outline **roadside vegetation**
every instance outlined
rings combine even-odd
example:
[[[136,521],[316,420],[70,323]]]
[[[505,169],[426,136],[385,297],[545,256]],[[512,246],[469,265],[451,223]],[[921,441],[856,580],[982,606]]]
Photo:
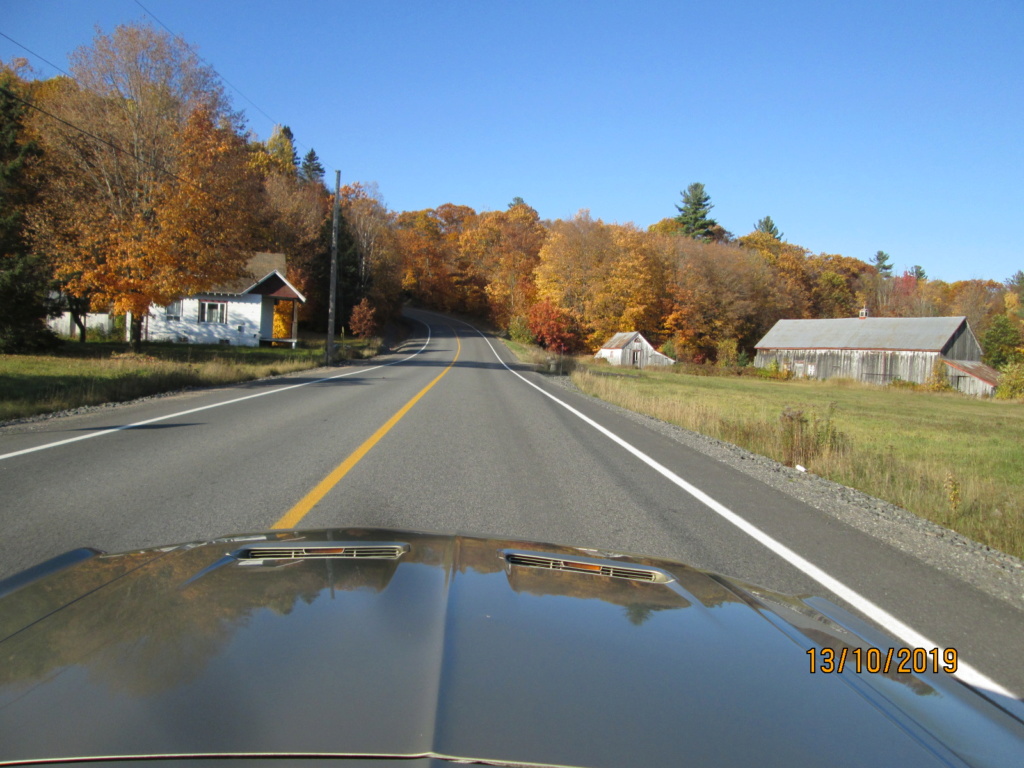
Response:
[[[141,354],[125,352],[125,342],[104,342],[70,343],[45,354],[0,355],[0,423],[14,419],[111,402],[120,402],[191,387],[221,386],[314,368],[323,364],[324,343],[322,339],[303,341],[304,348],[249,348],[233,346],[148,343]],[[373,356],[379,348],[379,339],[347,341],[341,356],[351,359]]]
[[[658,371],[621,370],[577,357],[571,377],[579,390],[614,404],[744,448],[790,466],[801,465],[810,472],[890,502],[987,545],[1024,558],[1024,411],[1020,403],[972,398],[956,393],[897,387],[879,387],[847,380],[825,381],[770,379],[754,376],[706,375],[722,371],[713,366],[696,366]],[[524,361],[542,365],[545,360],[527,345],[508,344]]]

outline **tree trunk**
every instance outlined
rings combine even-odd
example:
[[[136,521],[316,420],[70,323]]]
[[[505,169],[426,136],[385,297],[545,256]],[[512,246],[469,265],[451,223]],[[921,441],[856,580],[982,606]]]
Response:
[[[136,313],[132,313],[130,327],[130,350],[134,353],[140,353],[142,349],[142,328],[144,317]]]
[[[79,342],[84,344],[86,341],[86,326],[83,317],[73,310],[71,310],[71,316],[72,320],[78,329]]]

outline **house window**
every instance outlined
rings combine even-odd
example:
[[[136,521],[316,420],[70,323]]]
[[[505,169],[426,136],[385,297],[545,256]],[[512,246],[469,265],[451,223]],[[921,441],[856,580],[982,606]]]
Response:
[[[227,323],[227,306],[225,302],[199,301],[199,321],[211,323]]]
[[[179,300],[166,305],[164,309],[165,317],[166,321],[180,321],[182,312],[181,301]]]

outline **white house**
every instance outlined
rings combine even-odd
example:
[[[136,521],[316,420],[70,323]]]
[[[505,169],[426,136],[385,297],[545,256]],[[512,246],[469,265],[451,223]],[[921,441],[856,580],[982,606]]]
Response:
[[[276,253],[257,253],[249,262],[248,275],[231,284],[217,287],[207,292],[183,298],[164,307],[152,306],[143,324],[142,336],[144,340],[251,346],[275,342],[296,345],[298,305],[306,299],[285,277],[285,255]],[[290,321],[288,335],[275,337],[274,332],[275,308],[283,302],[290,303]]]
[[[676,361],[659,352],[638,332],[623,332],[617,334],[604,344],[596,354],[594,358],[607,359],[611,365],[644,368],[651,366],[666,366],[671,365]]]
[[[257,253],[249,261],[246,275],[230,284],[215,287],[207,292],[181,298],[166,306],[152,305],[143,323],[142,340],[246,346],[257,346],[275,342],[296,345],[298,306],[306,299],[285,277],[286,257],[279,253]],[[274,336],[275,307],[290,302],[288,332],[282,336]],[[112,327],[112,319],[102,313],[89,314],[86,322],[91,326]],[[68,312],[64,317],[56,318],[49,323],[58,332],[74,329]],[[130,316],[125,328],[130,328]]]

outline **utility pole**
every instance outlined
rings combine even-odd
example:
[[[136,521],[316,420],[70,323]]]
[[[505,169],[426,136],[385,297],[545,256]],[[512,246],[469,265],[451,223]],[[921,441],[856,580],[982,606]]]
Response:
[[[336,302],[338,271],[338,238],[340,195],[340,170],[336,170],[336,189],[334,198],[330,274],[329,307],[328,327],[325,348],[325,364],[329,366],[333,363],[334,351],[334,344],[336,321]]]

